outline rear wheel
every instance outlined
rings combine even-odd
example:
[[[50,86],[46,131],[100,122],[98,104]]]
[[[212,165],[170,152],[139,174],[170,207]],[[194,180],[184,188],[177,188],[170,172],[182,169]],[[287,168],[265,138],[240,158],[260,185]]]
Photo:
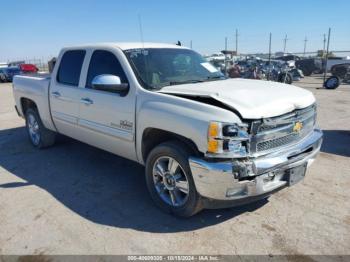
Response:
[[[33,145],[34,146],[38,148],[43,148],[48,147],[54,144],[56,135],[56,133],[46,128],[45,127],[42,122],[40,117],[36,109],[34,109],[30,108],[26,110],[26,126],[28,134],[30,140]]]
[[[285,73],[280,73],[278,77],[278,82],[289,84],[292,84],[293,80],[293,78],[291,74],[289,73],[287,73],[283,72]]]
[[[202,209],[201,199],[196,190],[189,165],[188,158],[190,155],[189,151],[181,143],[167,142],[158,146],[151,151],[146,162],[146,180],[148,189],[153,200],[160,208],[166,212],[183,217],[188,217],[194,215]]]

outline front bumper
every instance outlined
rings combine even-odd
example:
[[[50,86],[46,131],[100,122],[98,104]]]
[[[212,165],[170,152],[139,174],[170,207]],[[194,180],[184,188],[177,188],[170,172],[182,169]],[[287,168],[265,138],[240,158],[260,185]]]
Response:
[[[256,158],[249,159],[244,161],[233,160],[222,162],[210,162],[200,158],[190,157],[189,162],[196,188],[199,194],[208,200],[226,201],[235,206],[235,202],[239,203],[260,198],[265,197],[282,188],[291,185],[290,180],[290,170],[303,166],[307,167],[312,163],[320,149],[322,141],[322,131],[318,129],[314,129],[311,133],[296,144],[290,146],[269,154]],[[241,177],[237,176],[237,170],[244,173],[249,173],[249,176]],[[301,180],[303,178],[304,172],[301,176]]]

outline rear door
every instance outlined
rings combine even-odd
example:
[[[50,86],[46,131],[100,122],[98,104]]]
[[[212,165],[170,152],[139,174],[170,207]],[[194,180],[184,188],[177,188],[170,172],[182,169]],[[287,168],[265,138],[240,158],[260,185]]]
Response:
[[[51,80],[50,95],[50,102],[52,118],[56,127],[60,133],[76,138],[79,136],[77,126],[79,114],[80,98],[81,88],[79,88],[80,77],[83,64],[86,54],[86,50],[69,50],[64,52],[60,61],[59,68],[52,74],[57,77]]]
[[[80,99],[81,99],[78,124],[80,129],[80,138],[86,142],[114,153],[131,159],[135,159],[135,146],[134,142],[135,130],[135,89],[130,85],[127,77],[118,57],[124,55],[115,50],[107,50],[99,49],[91,51],[91,57],[87,72],[84,90]],[[107,91],[97,90],[92,86],[92,82],[95,77],[104,74],[108,74],[120,77],[121,82],[129,85],[129,89],[127,94],[123,94]]]

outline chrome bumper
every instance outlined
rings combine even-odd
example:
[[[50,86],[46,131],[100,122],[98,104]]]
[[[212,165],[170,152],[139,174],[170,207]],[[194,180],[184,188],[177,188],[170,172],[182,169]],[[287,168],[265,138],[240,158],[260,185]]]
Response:
[[[308,166],[312,163],[320,149],[322,141],[322,131],[318,129],[314,129],[310,134],[298,143],[261,157],[249,159],[244,161],[233,160],[228,162],[209,162],[200,158],[190,157],[189,162],[194,181],[198,192],[203,197],[214,200],[240,200],[261,195],[267,195],[279,188],[290,185],[289,177],[290,175],[290,170],[304,165]],[[243,180],[241,174],[245,174]],[[303,179],[304,172],[301,175]]]

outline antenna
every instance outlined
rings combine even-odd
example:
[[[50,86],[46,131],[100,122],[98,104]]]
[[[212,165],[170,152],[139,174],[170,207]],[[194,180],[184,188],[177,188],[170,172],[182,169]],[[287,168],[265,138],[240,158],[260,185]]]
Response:
[[[138,14],[139,28],[140,32],[140,36],[143,47],[144,50],[144,43],[143,30],[142,25],[141,16],[142,15]]]
[[[143,61],[145,66],[146,76],[147,83],[145,84],[150,85],[148,84],[150,81],[150,74],[149,76],[148,71],[149,65],[148,67],[148,62],[145,56],[146,54],[144,44],[143,30],[141,16],[142,15],[138,14],[139,28],[140,32],[140,36],[142,44],[142,50],[141,54],[143,57]]]

